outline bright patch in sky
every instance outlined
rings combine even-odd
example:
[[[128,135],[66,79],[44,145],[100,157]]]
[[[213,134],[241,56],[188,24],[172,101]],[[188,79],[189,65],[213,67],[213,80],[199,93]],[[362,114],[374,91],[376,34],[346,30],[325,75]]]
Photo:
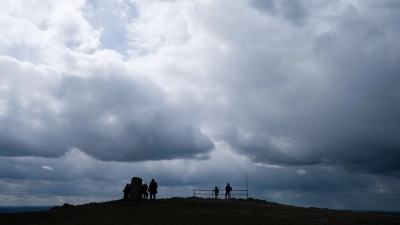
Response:
[[[46,170],[53,171],[54,169],[48,166],[42,166],[42,168]]]
[[[304,170],[297,170],[296,173],[302,175],[306,174],[308,173]]]

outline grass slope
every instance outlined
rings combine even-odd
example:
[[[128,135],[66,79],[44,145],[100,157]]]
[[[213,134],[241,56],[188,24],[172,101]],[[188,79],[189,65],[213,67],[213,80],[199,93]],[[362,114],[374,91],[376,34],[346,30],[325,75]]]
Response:
[[[400,224],[400,216],[377,213],[365,213],[313,208],[307,208],[284,205],[260,200],[243,200],[239,199],[231,200],[222,200],[195,198],[173,198],[169,199],[162,199],[154,201],[143,201],[139,204],[129,204],[125,201],[119,200],[101,203],[91,203],[83,205],[58,207],[47,211],[24,213],[4,213],[0,214],[0,225],[17,224],[134,224],[203,224],[216,224],[220,225],[225,224],[324,224]]]

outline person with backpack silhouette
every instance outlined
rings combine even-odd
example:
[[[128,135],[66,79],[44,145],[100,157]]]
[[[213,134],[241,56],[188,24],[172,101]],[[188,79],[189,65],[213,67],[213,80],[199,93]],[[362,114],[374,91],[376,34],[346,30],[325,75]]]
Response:
[[[217,186],[216,185],[214,190],[215,196],[216,200],[218,197],[219,190]]]
[[[124,193],[124,200],[129,200],[129,197],[130,185],[127,183],[123,191]]]
[[[154,179],[152,179],[149,185],[150,199],[151,201],[154,197],[154,201],[156,198],[156,194],[158,193],[157,189],[158,187],[157,181],[156,183]]]
[[[227,183],[225,197],[226,200],[227,198],[230,199],[231,198],[231,194],[229,193],[233,190],[232,189],[229,183]]]

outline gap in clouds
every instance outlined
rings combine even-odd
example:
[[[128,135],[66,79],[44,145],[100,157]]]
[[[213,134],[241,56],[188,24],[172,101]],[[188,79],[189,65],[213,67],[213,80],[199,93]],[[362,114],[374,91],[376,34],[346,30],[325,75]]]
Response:
[[[133,2],[129,1],[87,1],[84,8],[84,13],[85,17],[94,28],[101,31],[100,38],[102,48],[116,50],[119,54],[126,55],[128,50],[127,45],[129,41],[127,34],[127,27],[130,22],[135,19],[138,15],[136,11],[136,6]]]

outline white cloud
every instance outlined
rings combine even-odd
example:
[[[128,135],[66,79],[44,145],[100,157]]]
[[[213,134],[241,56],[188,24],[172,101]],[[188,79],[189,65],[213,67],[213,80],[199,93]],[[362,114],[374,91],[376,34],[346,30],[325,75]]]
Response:
[[[381,194],[388,194],[392,193],[388,190],[383,189],[380,189],[376,190],[376,193]]]
[[[53,171],[54,169],[52,167],[46,166],[42,166],[42,168],[46,170]]]
[[[300,169],[301,170],[297,170],[296,173],[297,174],[303,175],[307,174],[307,171]]]

